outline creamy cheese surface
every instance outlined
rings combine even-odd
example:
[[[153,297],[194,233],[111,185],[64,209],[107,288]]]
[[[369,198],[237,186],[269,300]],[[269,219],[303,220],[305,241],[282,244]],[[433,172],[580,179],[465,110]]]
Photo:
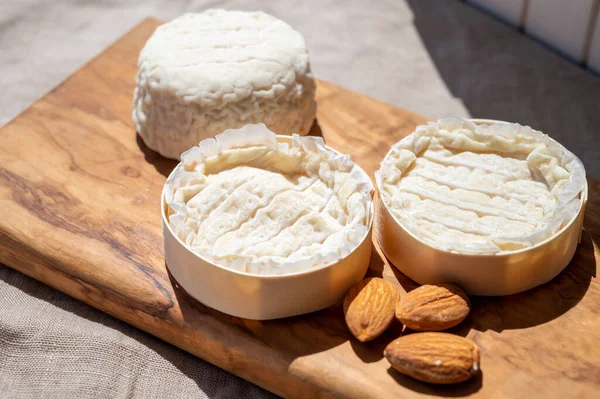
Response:
[[[497,123],[490,125],[476,125],[463,119],[446,119],[423,126],[396,144],[381,164],[380,170],[376,172],[376,180],[381,199],[398,222],[418,238],[434,247],[451,251],[471,253],[499,253],[530,247],[552,236],[573,219],[581,205],[580,196],[585,184],[585,170],[580,160],[561,145],[543,133],[517,124]]]
[[[132,116],[138,133],[148,147],[167,157],[178,159],[181,154],[205,138],[210,138],[230,128],[239,128],[247,124],[263,123],[278,134],[307,134],[315,118],[316,106],[314,96],[316,87],[310,67],[306,43],[301,34],[284,22],[263,12],[247,12],[212,9],[198,14],[186,14],[160,26],[146,43],[139,57]]]
[[[293,136],[292,144],[278,143],[275,135],[263,125],[248,125],[241,129],[227,131],[213,139],[206,140],[182,155],[182,160],[167,181],[165,189],[165,200],[168,206],[168,220],[173,231],[193,251],[219,265],[254,274],[286,274],[313,269],[333,262],[350,253],[361,243],[369,230],[371,219],[372,185],[367,175],[345,155],[338,154],[326,148],[321,138]]]

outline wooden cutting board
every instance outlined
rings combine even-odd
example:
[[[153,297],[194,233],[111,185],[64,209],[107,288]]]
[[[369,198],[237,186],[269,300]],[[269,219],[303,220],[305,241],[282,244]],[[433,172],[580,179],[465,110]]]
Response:
[[[167,272],[162,253],[159,198],[165,177],[176,164],[153,153],[137,137],[130,117],[137,58],[141,47],[160,22],[148,19],[2,128],[0,138],[0,261],[28,275],[269,390],[288,397],[345,397],[364,398],[445,396],[514,397],[592,397],[600,392],[600,286],[597,281],[600,235],[600,181],[589,178],[589,195],[583,240],[570,266],[550,283],[522,294],[495,298],[473,298],[473,314],[452,332],[472,338],[481,348],[483,374],[476,379],[456,386],[430,386],[392,372],[382,354],[383,348],[402,331],[398,323],[374,342],[360,345],[346,330],[340,305],[305,316],[266,322],[251,321],[227,316],[195,302],[179,289]],[[322,81],[318,82],[318,124],[311,133],[322,134],[328,145],[349,154],[371,175],[390,145],[412,131],[425,118]],[[374,250],[369,274],[387,278],[406,292],[416,286]]]

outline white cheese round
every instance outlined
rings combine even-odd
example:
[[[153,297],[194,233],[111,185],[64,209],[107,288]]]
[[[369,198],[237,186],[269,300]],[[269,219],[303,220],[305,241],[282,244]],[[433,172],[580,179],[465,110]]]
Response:
[[[370,228],[372,185],[368,176],[345,155],[341,155],[326,148],[321,138],[293,136],[292,144],[277,143],[276,135],[261,124],[224,132],[213,139],[207,139],[182,155],[182,161],[176,168],[166,183],[165,200],[168,206],[168,221],[175,234],[193,251],[216,264],[240,271],[256,274],[287,274],[313,269],[332,263],[349,254],[364,240]]]
[[[490,125],[476,125],[463,119],[446,119],[420,127],[413,133],[397,143],[383,161],[380,170],[376,172],[376,180],[381,198],[397,221],[415,236],[433,247],[451,251],[471,253],[500,253],[532,246],[552,236],[573,219],[581,206],[580,194],[585,184],[585,170],[580,160],[561,145],[543,133],[517,124],[498,123]]]
[[[138,133],[148,147],[169,158],[179,159],[181,153],[205,138],[213,137],[229,128],[238,128],[250,123],[263,123],[278,134],[307,134],[315,118],[315,83],[310,68],[306,44],[301,34],[282,21],[262,12],[248,12],[217,10],[209,10],[200,14],[186,14],[158,28],[141,51],[138,63],[137,85],[134,96],[133,119]]]

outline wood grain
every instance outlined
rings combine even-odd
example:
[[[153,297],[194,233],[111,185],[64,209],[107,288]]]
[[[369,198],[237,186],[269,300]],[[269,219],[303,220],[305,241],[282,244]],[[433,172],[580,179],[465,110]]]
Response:
[[[159,198],[166,175],[176,164],[151,152],[137,139],[131,119],[131,106],[137,58],[142,45],[160,22],[148,19],[1,129],[0,166],[0,261],[76,298],[278,394],[290,397],[342,397],[365,398],[439,396],[520,397],[540,396],[591,397],[600,391],[600,287],[597,280],[600,236],[600,181],[589,178],[589,196],[583,240],[572,262],[563,273],[545,285],[522,294],[496,298],[474,298],[471,316],[450,331],[473,339],[480,346],[483,374],[476,379],[453,387],[428,386],[392,371],[383,356],[383,348],[401,333],[399,323],[374,341],[363,345],[354,339],[345,327],[341,305],[300,317],[265,322],[249,321],[221,314],[190,299],[169,277],[162,255]],[[371,174],[391,144],[412,131],[425,118],[322,81],[318,85],[318,124],[311,133],[322,134],[328,145],[350,155]],[[387,263],[377,250],[373,253],[369,275],[382,276],[398,285],[405,293],[416,285]]]

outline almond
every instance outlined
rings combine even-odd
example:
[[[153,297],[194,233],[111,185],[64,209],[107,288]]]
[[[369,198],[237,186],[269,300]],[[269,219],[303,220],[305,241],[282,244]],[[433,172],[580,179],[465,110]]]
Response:
[[[367,278],[358,283],[349,290],[344,299],[343,304],[345,319],[350,331],[356,338],[362,342],[368,341],[373,339],[380,335],[390,324],[394,317],[394,310],[400,298],[400,293],[396,286],[389,282],[381,278]]]
[[[418,331],[441,331],[452,327],[463,321],[469,313],[470,309],[470,304],[467,295],[459,288],[453,285],[447,284],[438,284],[434,285],[424,285],[409,292],[401,299],[396,308],[396,317],[408,328]]]
[[[421,381],[438,384],[450,384],[465,381],[478,373],[480,366],[480,357],[478,348],[473,342],[467,339],[447,333],[429,332],[425,333],[417,333],[403,336],[390,343],[384,350],[384,355],[395,370]]]

